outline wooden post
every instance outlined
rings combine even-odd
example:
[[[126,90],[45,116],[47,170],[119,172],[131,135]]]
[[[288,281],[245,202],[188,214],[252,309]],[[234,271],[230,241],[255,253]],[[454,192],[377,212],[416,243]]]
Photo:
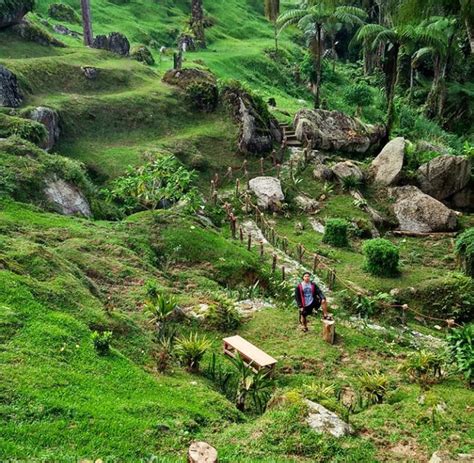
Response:
[[[264,244],[263,240],[259,242],[260,246],[260,258],[263,259],[264,255]]]
[[[329,290],[333,290],[335,285],[336,278],[336,274],[335,270],[330,269],[328,272],[329,272],[328,277],[328,286]]]
[[[93,35],[92,28],[91,13],[90,4],[89,0],[81,0],[81,8],[83,23],[83,38],[85,46],[92,46],[93,42]]]
[[[243,243],[244,239],[243,231],[242,227],[239,227],[240,242]]]
[[[274,274],[276,270],[277,260],[277,254],[274,253],[272,259],[272,274]]]
[[[212,196],[212,201],[214,206],[218,205],[217,204],[217,202],[218,196],[217,191],[214,190]]]
[[[252,239],[251,234],[248,234],[247,248],[249,252],[251,249],[251,243]]]
[[[281,267],[282,275],[282,281],[284,281],[286,276],[285,273],[285,266],[283,266]]]
[[[245,195],[246,208],[246,212],[249,213],[250,213],[250,198],[248,194]]]
[[[277,169],[277,178],[280,179],[281,168],[281,164],[278,163],[276,167]]]
[[[246,169],[244,172],[244,174],[246,178],[247,190],[251,189],[250,188],[250,186],[249,181],[250,183],[249,173]]]
[[[293,173],[293,159],[290,159],[289,163],[290,171],[290,179],[293,180],[294,180]]]
[[[241,179],[237,178],[235,184],[235,195],[237,199],[239,196],[240,184],[240,180]]]
[[[286,254],[287,253],[288,241],[286,237],[283,239],[282,248],[283,246],[283,250]]]
[[[218,463],[218,455],[216,449],[205,442],[201,441],[192,442],[188,450],[187,459],[187,463]]]
[[[270,230],[271,232],[271,241],[272,245],[275,245],[275,231],[273,227],[272,226]]]
[[[227,170],[227,173],[229,177],[229,179],[232,179],[233,175],[232,168],[230,165]]]
[[[316,273],[318,266],[319,259],[317,254],[314,254],[313,265],[313,273]]]
[[[235,239],[236,239],[236,225],[237,219],[233,213],[231,212],[229,215],[231,231],[232,238]]]
[[[262,156],[260,159],[260,172],[263,177],[264,174],[264,159]]]
[[[271,155],[272,165],[275,166],[276,162],[276,151],[274,150],[272,150]]]
[[[403,304],[402,307],[402,324],[405,325],[406,325],[406,318],[408,307],[408,305],[407,304]]]
[[[334,344],[335,336],[335,323],[334,318],[333,320],[331,316],[331,319],[324,319],[322,320],[323,326],[322,333],[322,337],[326,342],[330,344]]]
[[[211,180],[211,197],[213,193],[215,190],[215,184],[214,180]]]

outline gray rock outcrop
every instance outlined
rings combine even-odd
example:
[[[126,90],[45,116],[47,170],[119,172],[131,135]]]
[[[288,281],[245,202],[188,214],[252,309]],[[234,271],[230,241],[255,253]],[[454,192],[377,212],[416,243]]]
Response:
[[[332,171],[337,178],[341,181],[346,178],[351,177],[360,182],[364,180],[364,174],[360,168],[352,161],[344,161],[335,164],[332,168]]]
[[[34,0],[15,0],[17,1],[2,2],[0,9],[0,29],[14,25],[20,23],[24,16],[30,11],[32,11],[34,4]]]
[[[372,149],[378,148],[382,140],[386,135],[386,131],[385,127],[364,124],[360,121],[348,116],[341,112],[337,111],[330,111],[318,109],[314,110],[302,109],[295,116],[293,124],[298,139],[304,144],[308,140],[312,148],[330,151],[334,150],[339,151],[364,153]]]
[[[128,56],[130,51],[130,44],[126,36],[117,32],[113,32],[108,35],[109,36],[101,35],[96,36],[91,47],[99,49],[104,49],[116,54],[123,56]]]
[[[374,176],[374,182],[384,186],[396,185],[401,176],[404,160],[406,142],[403,137],[397,137],[386,144],[378,156],[371,162],[371,172]]]
[[[63,180],[56,177],[54,177],[47,182],[44,191],[46,199],[54,205],[58,212],[65,215],[81,215],[87,217],[91,217],[92,215],[89,203],[81,191],[75,186]]]
[[[462,190],[469,182],[471,174],[471,162],[467,157],[448,155],[444,155],[433,159],[419,167],[417,174],[419,184],[422,191],[437,199],[442,200]]]
[[[309,413],[306,419],[306,421],[312,429],[320,433],[326,434],[330,434],[335,437],[342,437],[351,434],[353,431],[350,425],[342,420],[334,413],[330,411],[323,406],[309,400],[305,400],[305,402],[308,406]]]
[[[459,209],[463,210],[472,211],[474,210],[474,181],[471,181],[467,186],[447,199],[446,202],[449,206],[455,209]]]
[[[60,132],[59,125],[59,118],[58,113],[54,110],[50,108],[44,107],[38,107],[30,111],[29,118],[44,125],[46,128],[48,135],[41,147],[46,150],[50,150],[54,145],[58,141]]]
[[[15,108],[20,106],[23,100],[23,96],[20,91],[17,80],[16,75],[6,68],[0,64],[0,106],[9,107]]]
[[[389,188],[389,193],[395,200],[393,207],[393,211],[398,221],[401,230],[415,232],[441,232],[452,231],[457,228],[457,214],[439,201],[424,193],[415,186],[404,186],[400,187]]]
[[[313,178],[317,180],[325,181],[329,181],[332,180],[334,174],[333,173],[332,169],[325,165],[321,163],[317,163],[313,170]]]
[[[280,180],[274,177],[260,176],[261,177],[256,177],[250,180],[249,185],[250,190],[254,193],[257,199],[257,204],[264,209],[277,210],[281,209],[281,204],[284,200],[284,196],[282,190]]]

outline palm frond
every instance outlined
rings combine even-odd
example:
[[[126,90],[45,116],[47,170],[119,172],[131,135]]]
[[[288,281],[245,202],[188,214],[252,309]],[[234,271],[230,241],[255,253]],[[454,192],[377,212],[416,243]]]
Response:
[[[279,16],[276,23],[280,31],[289,26],[293,24],[297,24],[301,19],[303,17],[308,14],[306,9],[293,9]]]

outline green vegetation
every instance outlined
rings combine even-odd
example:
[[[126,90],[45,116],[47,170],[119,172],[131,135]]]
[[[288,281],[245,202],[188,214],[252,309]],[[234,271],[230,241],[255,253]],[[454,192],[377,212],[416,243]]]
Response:
[[[344,247],[348,246],[348,224],[346,220],[340,219],[327,219],[325,226],[325,232],[322,241],[327,244],[337,247]]]
[[[364,266],[367,271],[375,275],[382,276],[394,276],[398,273],[399,257],[399,252],[397,247],[389,241],[385,239],[373,239],[365,242],[363,246],[363,251],[366,258]]]
[[[470,277],[474,277],[474,228],[470,228],[463,232],[458,238],[456,242],[456,252],[461,262],[462,267],[464,272]]]

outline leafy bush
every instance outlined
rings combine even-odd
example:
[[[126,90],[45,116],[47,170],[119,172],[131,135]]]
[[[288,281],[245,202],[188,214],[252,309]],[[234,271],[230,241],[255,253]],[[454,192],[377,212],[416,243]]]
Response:
[[[458,371],[463,374],[466,380],[472,385],[474,382],[474,324],[471,323],[461,328],[455,329],[448,335],[448,340],[451,356],[451,361],[456,364]]]
[[[366,83],[360,82],[359,83],[353,84],[347,87],[344,93],[344,98],[347,103],[356,107],[356,114],[360,114],[363,107],[369,106],[373,104],[373,95],[372,90]]]
[[[131,212],[146,209],[154,209],[168,206],[180,200],[187,201],[189,209],[196,209],[199,196],[197,190],[192,185],[196,177],[194,172],[186,170],[172,155],[164,155],[156,158],[138,167],[130,167],[124,176],[115,180],[109,189],[103,190],[110,200],[116,200],[126,212]]]
[[[208,313],[206,319],[207,324],[211,327],[223,331],[228,331],[237,329],[241,323],[241,316],[231,301],[226,298],[222,298],[216,303],[211,305]]]
[[[160,294],[155,297],[151,297],[149,300],[145,302],[145,310],[152,315],[152,321],[155,323],[158,334],[162,329],[165,322],[173,312],[177,306],[176,300],[173,296],[169,296],[162,294]]]
[[[326,220],[324,236],[322,241],[327,244],[337,247],[343,247],[348,246],[348,224],[347,220],[334,218]]]
[[[135,60],[141,62],[142,62],[148,65],[152,65],[156,62],[155,61],[152,54],[148,48],[144,45],[140,45],[133,47],[131,51],[130,52],[130,57]]]
[[[111,331],[105,331],[101,333],[94,331],[92,334],[92,338],[96,351],[101,355],[107,355],[110,351],[110,343],[112,339],[113,335]]]
[[[47,132],[44,125],[35,121],[14,116],[10,116],[5,114],[0,113],[0,137],[5,138],[16,135],[37,145],[41,145],[47,138]]]
[[[365,257],[364,269],[374,275],[379,276],[394,276],[398,273],[399,255],[399,251],[397,247],[387,239],[377,238],[366,241],[363,246],[363,250]]]
[[[474,277],[474,227],[471,227],[463,232],[457,239],[456,244],[455,251],[458,257],[462,267],[463,271],[470,277]]]
[[[210,348],[211,344],[207,337],[203,336],[201,337],[196,333],[191,333],[188,337],[184,336],[177,339],[175,349],[176,352],[181,361],[191,373],[199,371],[199,365],[206,351]]]
[[[212,112],[217,108],[218,102],[218,88],[214,83],[203,81],[194,81],[186,87],[186,96],[192,106],[201,111]]]
[[[65,21],[71,23],[76,23],[80,24],[81,22],[79,16],[74,9],[70,6],[66,4],[62,3],[51,3],[48,8],[48,14],[50,17],[59,21]]]
[[[445,359],[442,352],[429,352],[425,350],[421,350],[419,351],[410,353],[407,357],[406,361],[402,364],[400,369],[408,374],[412,380],[416,380],[423,384],[427,384],[442,377],[442,369]]]
[[[365,398],[368,404],[377,404],[382,403],[386,395],[388,389],[389,381],[388,377],[384,374],[377,372],[372,373],[366,372],[359,378],[362,394]]]

